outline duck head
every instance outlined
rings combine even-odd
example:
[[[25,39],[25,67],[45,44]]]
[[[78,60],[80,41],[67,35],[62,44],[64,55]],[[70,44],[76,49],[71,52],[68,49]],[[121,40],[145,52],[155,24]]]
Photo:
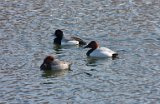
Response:
[[[95,41],[91,41],[88,45],[83,48],[86,48],[97,49],[99,46],[97,42]]]
[[[57,38],[62,39],[63,37],[63,31],[59,29],[57,29],[54,34],[56,37]]]
[[[41,70],[51,70],[51,65],[54,60],[54,57],[52,56],[47,56],[44,60],[41,66],[40,67]]]
[[[59,45],[61,45],[61,41],[63,37],[63,31],[58,29],[57,29],[54,34],[56,37],[54,40],[54,44]]]

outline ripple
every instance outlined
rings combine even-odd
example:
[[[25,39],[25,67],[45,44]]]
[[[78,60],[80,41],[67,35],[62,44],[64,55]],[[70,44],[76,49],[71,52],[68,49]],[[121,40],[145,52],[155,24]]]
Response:
[[[68,0],[67,1],[61,0],[43,0],[35,1],[15,0],[13,1],[2,1],[0,4],[1,11],[0,22],[0,71],[0,93],[0,103],[54,103],[73,103],[78,104],[91,103],[126,104],[143,103],[147,104],[154,103],[159,103],[160,90],[159,85],[160,54],[159,53],[160,48],[159,27],[159,1],[143,0],[122,0],[118,1],[114,0],[103,0],[99,1],[85,0],[78,1]],[[119,54],[119,59],[113,60],[109,58],[107,59],[94,59],[86,57],[86,51],[81,47],[74,46],[70,47],[55,47],[53,44],[53,37],[52,35],[56,29],[63,29],[66,36],[75,35],[82,38],[88,42],[92,40],[95,40],[99,42],[101,46],[106,46],[117,51]],[[39,68],[45,56],[52,55],[61,60],[64,60],[72,63],[71,67],[72,71],[56,72],[42,72]]]

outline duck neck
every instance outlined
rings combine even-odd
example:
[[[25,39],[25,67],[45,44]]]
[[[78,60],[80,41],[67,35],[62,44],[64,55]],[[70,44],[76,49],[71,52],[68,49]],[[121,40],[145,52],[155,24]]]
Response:
[[[61,45],[61,42],[62,38],[55,38],[54,40],[54,44]]]
[[[87,56],[91,56],[89,55],[96,49],[91,49],[86,53]]]
[[[40,67],[41,70],[51,70],[51,64],[47,64],[43,63]]]

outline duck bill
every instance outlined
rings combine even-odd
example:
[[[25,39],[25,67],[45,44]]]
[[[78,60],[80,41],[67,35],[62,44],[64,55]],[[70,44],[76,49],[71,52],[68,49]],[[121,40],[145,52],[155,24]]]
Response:
[[[87,45],[83,48],[89,48],[89,46]]]

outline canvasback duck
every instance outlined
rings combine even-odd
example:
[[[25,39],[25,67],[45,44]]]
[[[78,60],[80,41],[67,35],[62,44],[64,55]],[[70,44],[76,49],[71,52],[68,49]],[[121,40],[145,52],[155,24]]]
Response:
[[[64,38],[63,35],[63,31],[58,29],[59,30],[56,30],[54,34],[56,37],[54,40],[54,44],[59,45],[86,45],[86,42],[85,42],[81,39],[77,37],[72,37],[69,39]]]
[[[116,58],[118,55],[119,54],[105,47],[99,47],[98,43],[95,41],[91,41],[88,45],[83,48],[92,48],[85,54],[88,56],[94,57],[98,57],[102,58],[109,57]]]
[[[53,59],[55,58],[51,56],[47,56],[44,60],[41,66],[40,67],[41,70],[52,70],[59,71],[67,69],[71,69],[70,68],[71,63],[66,62],[62,61],[57,60],[59,59]]]

